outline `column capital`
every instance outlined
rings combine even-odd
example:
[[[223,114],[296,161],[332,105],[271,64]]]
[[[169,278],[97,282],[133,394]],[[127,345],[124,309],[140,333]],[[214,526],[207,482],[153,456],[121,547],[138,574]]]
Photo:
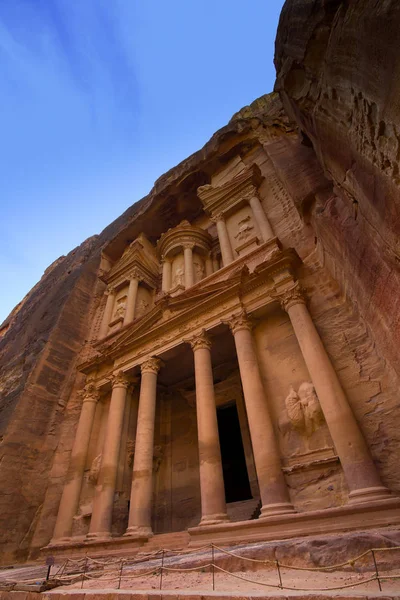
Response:
[[[88,382],[83,389],[78,392],[78,395],[83,398],[83,402],[93,402],[97,403],[100,397],[100,393],[98,389],[93,382]]]
[[[228,324],[233,334],[235,334],[237,331],[245,329],[245,330],[252,331],[253,325],[250,319],[245,310],[237,315],[233,315],[232,318],[225,322]]]
[[[205,330],[202,330],[201,333],[189,340],[188,341],[190,344],[193,351],[195,351],[199,349],[211,349],[212,344],[208,335]]]
[[[165,255],[162,255],[161,258],[161,264],[168,263],[172,263],[172,259],[169,257]]]
[[[105,291],[105,295],[114,295],[116,294],[116,290],[115,287],[108,285]]]
[[[297,304],[306,304],[305,290],[301,287],[298,281],[294,286],[274,296],[280,303],[282,308],[287,311],[293,306]]]
[[[193,250],[195,246],[195,243],[193,242],[184,242],[182,245],[182,246],[184,249],[188,249]]]
[[[140,367],[141,368],[141,372],[142,374],[148,372],[156,374],[158,373],[162,365],[162,363],[161,359],[155,357],[151,357],[143,362]]]
[[[213,214],[210,218],[210,219],[213,223],[217,223],[219,221],[224,221],[225,223],[225,216],[223,212],[219,212],[221,213]]]
[[[140,273],[138,269],[135,268],[131,270],[128,276],[128,280],[137,279],[139,282],[141,278]]]
[[[121,387],[127,389],[129,385],[131,385],[133,382],[132,378],[130,377],[125,373],[121,370],[114,373],[113,374],[111,378],[111,384],[113,389],[119,387]]]

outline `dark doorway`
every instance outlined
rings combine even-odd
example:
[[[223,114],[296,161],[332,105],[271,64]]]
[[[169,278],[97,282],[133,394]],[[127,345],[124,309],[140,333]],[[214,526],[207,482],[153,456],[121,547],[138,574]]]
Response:
[[[217,409],[218,426],[221,451],[226,501],[227,503],[250,499],[252,498],[248,476],[238,414],[236,404],[233,403]]]

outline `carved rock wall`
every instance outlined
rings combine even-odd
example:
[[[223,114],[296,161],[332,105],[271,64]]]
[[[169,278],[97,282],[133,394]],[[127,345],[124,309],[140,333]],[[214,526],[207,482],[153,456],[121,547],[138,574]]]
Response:
[[[398,349],[400,338],[400,278],[399,269],[400,247],[400,179],[399,172],[400,150],[400,56],[398,52],[398,34],[400,22],[400,4],[395,0],[376,2],[372,0],[287,0],[282,11],[276,39],[275,63],[277,71],[276,89],[280,95],[287,113],[299,126],[303,139],[303,150],[294,149],[294,171],[285,177],[288,188],[306,222],[311,223],[323,248],[326,262],[330,270],[357,306],[373,331],[376,342],[393,368],[399,371]],[[303,184],[299,186],[296,174],[304,169]]]

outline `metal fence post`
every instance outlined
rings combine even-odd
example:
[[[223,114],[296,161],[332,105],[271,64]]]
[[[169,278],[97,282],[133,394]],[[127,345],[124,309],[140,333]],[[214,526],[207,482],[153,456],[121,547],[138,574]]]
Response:
[[[282,588],[283,587],[281,574],[279,562],[277,559],[276,563],[279,579],[279,586],[282,590]]]
[[[215,575],[214,558],[214,545],[212,542],[211,546],[212,552],[212,583],[213,591],[215,591]]]
[[[120,589],[121,584],[121,580],[123,567],[124,562],[122,558],[121,561],[119,573],[119,578],[118,585],[117,589]]]
[[[376,575],[379,588],[380,591],[382,591],[382,588],[380,580],[379,575],[378,569],[375,557],[375,554],[373,549],[371,549],[371,551],[375,568]]]
[[[164,559],[164,555],[165,551],[163,548],[162,553],[161,563],[160,574],[160,590],[162,590],[163,575]]]
[[[83,589],[84,582],[86,571],[87,565],[87,561],[88,559],[86,554],[85,559],[84,568],[82,576],[82,580],[81,589]]]

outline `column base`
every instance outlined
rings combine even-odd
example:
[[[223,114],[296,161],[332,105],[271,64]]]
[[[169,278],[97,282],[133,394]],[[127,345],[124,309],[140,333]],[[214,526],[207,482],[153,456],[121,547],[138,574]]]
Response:
[[[283,503],[269,504],[263,505],[261,509],[261,513],[259,519],[267,518],[271,516],[288,514],[297,512],[296,511],[292,504],[288,502]]]
[[[112,538],[112,536],[110,532],[104,531],[106,532],[100,532],[88,533],[86,536],[85,540],[88,541],[99,541],[108,540]]]
[[[151,527],[139,526],[134,525],[127,528],[126,532],[124,533],[123,537],[138,538],[142,539],[145,538],[149,538],[153,536],[153,533]]]
[[[71,542],[73,538],[70,536],[66,536],[64,537],[58,538],[54,538],[49,542],[48,546],[56,546],[64,544],[67,544]]]
[[[225,513],[220,513],[218,514],[203,516],[199,524],[200,527],[205,526],[217,524],[227,522],[229,521],[229,516]]]
[[[382,486],[375,486],[377,487],[372,487],[355,490],[349,493],[349,497],[348,504],[356,504],[376,501],[393,497],[390,491],[386,487]]]

